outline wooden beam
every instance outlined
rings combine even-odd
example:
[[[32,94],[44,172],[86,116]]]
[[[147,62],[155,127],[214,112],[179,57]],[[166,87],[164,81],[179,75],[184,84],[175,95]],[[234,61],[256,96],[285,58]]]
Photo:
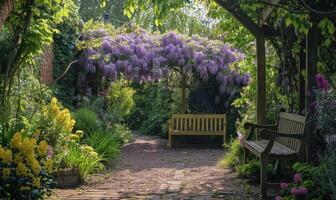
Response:
[[[272,4],[272,5],[268,5],[264,8],[261,14],[261,18],[259,19],[259,23],[258,23],[260,27],[264,25],[264,24],[267,20],[271,14],[274,8],[274,6],[272,6],[275,5],[279,4],[280,0],[270,0],[269,3],[270,4]]]
[[[236,0],[215,0],[215,2],[226,10],[233,16],[245,27],[251,32],[251,34],[255,36],[256,37],[263,36],[264,34],[262,30],[246,13],[242,10]]]
[[[260,124],[265,124],[266,122],[266,73],[265,44],[265,37],[263,36],[258,36],[260,37],[256,37],[257,63],[257,123]]]

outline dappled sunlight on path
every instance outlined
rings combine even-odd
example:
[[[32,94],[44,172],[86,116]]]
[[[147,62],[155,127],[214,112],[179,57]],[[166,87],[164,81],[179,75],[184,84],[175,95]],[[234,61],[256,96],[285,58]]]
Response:
[[[166,140],[151,136],[139,136],[134,141],[123,148],[120,161],[114,170],[111,171],[108,177],[99,183],[83,186],[79,189],[61,190],[56,191],[57,197],[61,199],[163,199],[255,199],[246,194],[246,188],[231,170],[227,169],[222,169],[217,166],[218,160],[222,157],[224,153],[222,149],[175,148],[171,149],[166,148]]]

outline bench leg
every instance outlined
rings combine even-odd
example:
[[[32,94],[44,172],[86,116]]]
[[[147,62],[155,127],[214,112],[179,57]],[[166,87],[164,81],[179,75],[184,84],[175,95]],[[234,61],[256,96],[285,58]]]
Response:
[[[268,159],[265,159],[261,158],[261,163],[260,180],[260,186],[262,198],[263,200],[267,199],[267,171]]]
[[[244,161],[244,164],[246,164],[248,160],[249,152],[247,149],[243,148],[244,154],[244,159],[243,157]]]
[[[172,135],[173,134],[169,133],[169,138],[168,147],[171,148],[172,146]]]

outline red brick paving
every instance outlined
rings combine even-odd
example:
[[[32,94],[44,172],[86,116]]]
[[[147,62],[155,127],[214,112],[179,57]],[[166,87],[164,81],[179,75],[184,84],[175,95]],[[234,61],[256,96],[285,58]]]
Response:
[[[171,149],[166,148],[166,141],[152,136],[139,136],[131,143],[122,148],[121,159],[116,168],[110,171],[107,178],[98,183],[92,184],[75,189],[60,190],[56,190],[56,199],[82,200],[91,199],[150,199],[154,200],[159,199],[206,199],[236,199],[256,199],[256,193],[246,192],[246,188],[241,180],[231,170],[218,167],[217,163],[224,153],[222,149],[175,148]]]

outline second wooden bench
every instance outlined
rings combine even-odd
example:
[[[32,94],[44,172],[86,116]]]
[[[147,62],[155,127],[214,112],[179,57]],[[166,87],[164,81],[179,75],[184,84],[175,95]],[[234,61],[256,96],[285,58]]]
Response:
[[[226,114],[173,114],[169,122],[169,141],[168,146],[171,147],[173,142],[173,136],[178,135],[214,135],[223,136],[223,143],[225,143],[226,135]]]

